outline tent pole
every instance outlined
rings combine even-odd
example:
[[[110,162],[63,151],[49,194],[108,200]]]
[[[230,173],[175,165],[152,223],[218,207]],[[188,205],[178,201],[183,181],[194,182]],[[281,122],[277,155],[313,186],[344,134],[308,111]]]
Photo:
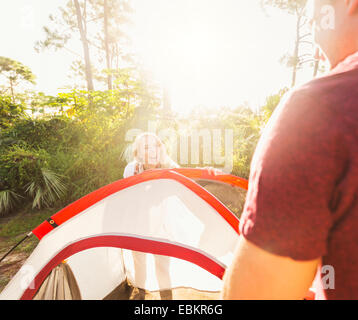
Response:
[[[24,241],[28,238],[34,233],[31,232],[29,233],[14,246],[0,259],[0,264],[10,253]]]

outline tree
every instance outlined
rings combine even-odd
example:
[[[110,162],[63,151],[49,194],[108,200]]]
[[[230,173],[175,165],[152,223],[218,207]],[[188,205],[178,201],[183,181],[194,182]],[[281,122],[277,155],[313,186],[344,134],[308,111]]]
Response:
[[[15,94],[14,90],[17,85],[22,81],[28,82],[34,84],[35,84],[35,76],[30,69],[26,66],[19,62],[6,57],[0,57],[0,74],[4,76],[8,80],[10,92],[11,92],[12,102],[15,103]]]
[[[129,44],[129,39],[122,29],[124,25],[130,23],[130,14],[133,12],[128,0],[89,0],[91,10],[87,10],[87,16],[92,25],[93,29],[98,31],[92,35],[90,42],[91,46],[99,53],[95,56],[99,57],[97,64],[103,66],[102,74],[105,73],[105,78],[101,77],[99,71],[96,76],[108,84],[107,85],[108,90],[112,90],[116,72],[119,69],[124,67],[124,61],[126,66],[134,61],[131,54],[125,52],[124,47]]]
[[[292,68],[292,76],[291,87],[295,86],[296,82],[297,74],[298,70],[306,64],[310,62],[314,62],[314,69],[318,71],[318,66],[319,62],[313,58],[311,53],[303,53],[303,46],[304,44],[308,45],[312,47],[313,43],[309,38],[311,36],[311,32],[309,31],[308,24],[309,20],[306,16],[306,8],[307,0],[261,0],[261,3],[264,9],[269,6],[275,7],[288,13],[296,17],[296,29],[295,42],[294,49],[292,54],[287,54],[281,58],[281,62],[285,62],[288,67]],[[315,74],[317,71],[314,71]]]
[[[78,28],[80,34],[83,47],[85,64],[85,69],[87,84],[88,90],[90,91],[94,90],[92,73],[91,68],[90,54],[89,51],[87,35],[87,30],[85,27],[85,23],[79,2],[78,0],[73,0],[75,5],[76,13]],[[86,10],[86,7],[84,7],[84,10]]]
[[[106,57],[106,61],[107,69],[110,70],[111,68],[110,53],[109,46],[109,42],[108,23],[108,18],[109,14],[108,9],[108,0],[104,0],[104,38]],[[108,90],[112,90],[112,76],[110,72],[109,71],[107,78],[108,86]]]
[[[123,24],[128,22],[128,14],[132,11],[127,0],[69,0],[64,7],[59,8],[60,14],[56,17],[50,14],[50,21],[51,25],[43,28],[46,36],[45,40],[37,41],[35,45],[35,50],[42,50],[50,48],[59,49],[65,49],[77,55],[77,54],[67,47],[69,41],[77,35],[81,39],[84,55],[81,59],[83,62],[87,85],[88,90],[93,90],[93,79],[103,79],[96,70],[91,63],[97,66],[103,65],[103,69],[105,69],[108,89],[111,90],[112,86],[113,69],[119,68],[119,62],[125,55],[121,49],[123,42],[127,39],[121,29]]]
[[[72,39],[75,34],[79,35],[82,44],[84,56],[86,83],[87,81],[87,89],[90,91],[94,90],[89,44],[87,32],[87,21],[86,17],[87,9],[87,0],[83,1],[81,6],[78,0],[69,0],[65,7],[59,7],[60,15],[56,18],[52,13],[49,17],[52,25],[49,27],[44,25],[43,29],[46,35],[45,40],[36,42],[35,46],[35,50],[38,51],[52,48],[56,50],[62,49],[66,49],[74,54],[79,55],[66,47],[70,39]]]
[[[12,125],[17,119],[21,118],[24,114],[24,109],[23,105],[13,103],[11,97],[9,96],[0,95],[0,129],[3,129],[8,127]]]

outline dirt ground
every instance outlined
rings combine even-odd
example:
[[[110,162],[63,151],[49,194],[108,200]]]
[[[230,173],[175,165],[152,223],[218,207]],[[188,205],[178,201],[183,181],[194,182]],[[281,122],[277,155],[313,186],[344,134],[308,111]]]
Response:
[[[28,257],[30,255],[22,252],[13,252],[8,256],[1,262],[0,269],[0,292],[2,291],[10,280],[18,271],[22,266]],[[1,256],[4,254],[2,252]]]
[[[27,233],[53,213],[57,209],[48,209],[34,212],[30,211],[25,208],[25,209],[7,216],[0,216],[0,259],[17,243],[26,236]],[[10,280],[19,270],[37,245],[38,241],[36,237],[32,236],[23,242],[0,263],[0,292],[2,291]]]

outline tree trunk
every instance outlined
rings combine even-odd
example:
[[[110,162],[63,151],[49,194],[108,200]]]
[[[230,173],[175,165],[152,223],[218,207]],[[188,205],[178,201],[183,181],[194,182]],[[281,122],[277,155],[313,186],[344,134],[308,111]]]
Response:
[[[109,72],[107,76],[108,90],[112,90],[113,89],[112,84],[112,80],[111,69],[110,54],[109,47],[108,28],[108,4],[107,0],[104,0],[104,31],[106,58],[107,68],[108,72]]]
[[[83,22],[81,10],[78,0],[73,0],[75,5],[77,18],[78,26],[80,32],[81,40],[83,45],[85,64],[85,70],[87,85],[88,91],[92,91],[94,90],[93,81],[90,59],[89,48],[87,39],[85,31],[84,32]]]
[[[314,70],[313,77],[316,77],[318,72],[319,66],[319,62],[321,61],[317,60],[316,60],[314,64]]]
[[[299,53],[300,35],[300,27],[301,17],[299,14],[297,18],[296,33],[296,40],[294,53],[293,57],[294,61],[292,75],[292,80],[291,87],[294,87],[296,83],[297,71],[298,64],[299,58]]]

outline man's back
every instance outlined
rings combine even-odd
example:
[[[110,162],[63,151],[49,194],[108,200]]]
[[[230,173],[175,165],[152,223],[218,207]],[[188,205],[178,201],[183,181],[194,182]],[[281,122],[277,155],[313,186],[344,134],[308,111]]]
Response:
[[[269,252],[301,261],[307,261],[322,257],[322,265],[330,267],[322,270],[331,272],[330,277],[325,278],[317,293],[317,298],[340,299],[358,299],[358,280],[355,270],[358,263],[358,176],[358,54],[350,57],[327,76],[310,82],[292,93],[289,97],[275,112],[259,144],[253,160],[250,181],[250,187],[244,212],[241,222],[241,231],[246,239]]]
[[[332,194],[330,209],[332,213],[332,224],[327,241],[327,255],[322,258],[322,265],[334,266],[335,276],[335,286],[334,290],[328,289],[326,293],[327,298],[336,299],[358,299],[358,279],[356,275],[356,269],[358,265],[358,165],[358,63],[355,66],[352,60],[352,66],[353,70],[346,71],[342,73],[337,73],[321,80],[318,87],[317,97],[321,97],[325,106],[332,110],[332,115],[336,117],[337,139],[344,146],[345,152],[344,156],[338,154],[345,162],[342,168],[342,173],[337,178],[336,184]],[[344,71],[339,66],[334,72]],[[358,62],[358,55],[356,56],[356,62]]]

